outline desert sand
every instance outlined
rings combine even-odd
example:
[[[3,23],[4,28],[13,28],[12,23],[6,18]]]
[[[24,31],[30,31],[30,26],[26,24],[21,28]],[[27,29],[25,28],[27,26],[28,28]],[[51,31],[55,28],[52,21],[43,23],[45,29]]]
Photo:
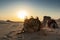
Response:
[[[9,23],[11,22],[7,23],[2,23],[4,24],[0,23],[0,40],[60,40],[60,22],[57,22],[59,26],[59,28],[57,29],[47,28],[43,28],[45,29],[38,32],[34,32],[32,33],[22,32],[21,34],[21,31],[23,27],[23,23],[17,23],[19,22],[15,23]]]

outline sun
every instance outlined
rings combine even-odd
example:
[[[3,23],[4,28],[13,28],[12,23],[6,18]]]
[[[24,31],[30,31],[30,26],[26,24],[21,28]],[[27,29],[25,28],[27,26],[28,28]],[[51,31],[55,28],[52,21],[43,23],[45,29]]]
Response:
[[[21,12],[20,10],[17,14],[18,18],[23,19],[25,19],[26,15],[27,17],[27,12],[23,10]]]

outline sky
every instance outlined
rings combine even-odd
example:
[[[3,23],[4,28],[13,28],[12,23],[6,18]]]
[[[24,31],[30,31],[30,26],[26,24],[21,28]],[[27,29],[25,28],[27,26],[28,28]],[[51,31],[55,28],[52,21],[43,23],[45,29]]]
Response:
[[[60,0],[0,0],[0,20],[8,20],[21,21],[21,19],[17,17],[18,12],[22,10],[23,10],[27,11],[28,17],[32,16],[35,17],[37,16],[41,19],[39,20],[43,20],[43,16],[50,16],[55,19],[56,19],[60,18]]]

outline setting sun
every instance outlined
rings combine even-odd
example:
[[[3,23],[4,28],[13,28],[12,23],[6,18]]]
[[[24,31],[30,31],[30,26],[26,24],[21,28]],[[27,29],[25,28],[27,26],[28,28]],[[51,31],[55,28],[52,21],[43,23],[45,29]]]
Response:
[[[19,17],[17,18],[23,19],[27,16],[27,12],[23,10],[21,11],[19,11],[17,15]]]

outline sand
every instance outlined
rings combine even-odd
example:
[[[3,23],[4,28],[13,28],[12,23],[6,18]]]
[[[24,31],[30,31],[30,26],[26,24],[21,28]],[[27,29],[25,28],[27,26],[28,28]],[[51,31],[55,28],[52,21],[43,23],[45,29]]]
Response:
[[[0,40],[60,40],[60,28],[57,29],[43,28],[45,29],[38,32],[34,32],[30,33],[24,32],[21,33],[21,31],[23,27],[23,23],[8,23],[6,24],[0,24]],[[60,26],[60,22],[56,22],[59,24],[59,28]]]

